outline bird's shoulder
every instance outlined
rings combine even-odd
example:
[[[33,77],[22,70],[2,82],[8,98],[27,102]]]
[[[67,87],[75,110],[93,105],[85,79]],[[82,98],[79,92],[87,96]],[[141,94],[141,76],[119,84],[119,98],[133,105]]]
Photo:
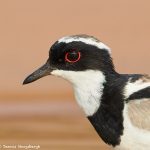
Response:
[[[125,86],[124,91],[125,100],[127,107],[128,115],[130,119],[132,124],[137,127],[145,130],[149,130],[150,131],[150,95],[150,76],[148,75],[142,75],[136,76],[132,75],[128,80],[128,81]]]
[[[130,75],[125,85],[124,90],[124,95],[127,102],[131,100],[143,99],[148,98],[150,99],[150,76],[145,74],[146,75]]]

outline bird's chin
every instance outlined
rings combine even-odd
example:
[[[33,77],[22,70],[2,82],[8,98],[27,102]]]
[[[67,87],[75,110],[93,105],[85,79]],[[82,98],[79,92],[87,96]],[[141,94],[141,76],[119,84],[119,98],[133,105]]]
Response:
[[[102,80],[102,82],[105,82],[103,73],[100,71],[96,70],[92,70],[78,71],[72,71],[64,70],[60,70],[56,69],[58,70],[53,70],[51,73],[51,75],[57,76],[62,78],[68,81],[74,85],[77,86],[78,84],[78,86],[83,83],[85,85],[89,82],[94,80],[94,83],[96,79],[100,77],[101,77],[103,78],[99,80]]]

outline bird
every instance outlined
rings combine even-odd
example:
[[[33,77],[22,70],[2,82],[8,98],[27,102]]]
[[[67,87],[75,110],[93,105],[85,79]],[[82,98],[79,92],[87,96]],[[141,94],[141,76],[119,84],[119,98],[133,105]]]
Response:
[[[49,57],[45,64],[31,74],[24,80],[23,84],[27,84],[37,80],[45,76],[50,75],[54,75],[62,78],[68,81],[72,84],[76,101],[85,114],[85,115],[103,141],[115,150],[150,150],[150,76],[146,74],[122,74],[117,72],[114,66],[112,57],[111,56],[111,49],[105,44],[93,36],[83,34],[77,35],[71,35],[65,36],[57,40],[50,48]]]

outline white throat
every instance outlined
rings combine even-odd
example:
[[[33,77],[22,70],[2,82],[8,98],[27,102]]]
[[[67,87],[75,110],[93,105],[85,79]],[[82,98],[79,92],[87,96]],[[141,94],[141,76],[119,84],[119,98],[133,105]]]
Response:
[[[97,71],[92,70],[82,71],[70,71],[58,70],[54,70],[51,74],[62,77],[63,78],[69,81],[73,84],[74,91],[76,100],[87,116],[92,116],[98,109],[100,105],[100,101],[103,91],[104,86],[103,85],[106,81],[105,82],[105,77],[102,72],[97,70]]]

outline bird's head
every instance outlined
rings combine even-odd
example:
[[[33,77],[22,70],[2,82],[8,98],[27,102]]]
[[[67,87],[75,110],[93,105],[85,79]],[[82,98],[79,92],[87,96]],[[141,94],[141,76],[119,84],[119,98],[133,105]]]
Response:
[[[95,72],[95,71],[99,71],[103,73],[104,74],[105,72],[110,73],[108,72],[113,73],[114,69],[112,61],[110,54],[111,53],[110,48],[97,39],[91,36],[85,35],[75,35],[71,36],[67,36],[60,39],[54,43],[50,49],[49,53],[49,57],[46,63],[41,67],[30,75],[24,80],[23,84],[27,84],[47,75],[54,75],[62,77],[69,81],[73,83],[75,83],[74,78],[78,78],[78,80],[81,80],[87,76],[95,77],[91,75],[96,73]],[[82,76],[82,78],[80,78],[78,75]]]

